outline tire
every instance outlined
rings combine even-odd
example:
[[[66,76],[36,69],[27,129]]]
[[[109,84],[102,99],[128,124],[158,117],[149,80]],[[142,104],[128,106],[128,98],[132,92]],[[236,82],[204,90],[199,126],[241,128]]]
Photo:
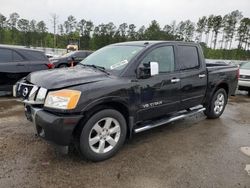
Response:
[[[57,67],[60,68],[64,68],[68,67],[67,64],[61,64]]]
[[[206,118],[212,119],[219,118],[222,114],[224,111],[225,107],[227,103],[228,97],[226,92],[223,88],[219,88],[214,94],[212,98],[212,99],[204,112],[204,114],[208,117]]]
[[[80,138],[80,151],[84,158],[88,159],[88,160],[97,162],[98,161],[102,161],[110,158],[115,155],[124,143],[126,138],[127,128],[126,121],[121,113],[113,109],[105,109],[96,113],[88,119],[86,123],[83,127]]]

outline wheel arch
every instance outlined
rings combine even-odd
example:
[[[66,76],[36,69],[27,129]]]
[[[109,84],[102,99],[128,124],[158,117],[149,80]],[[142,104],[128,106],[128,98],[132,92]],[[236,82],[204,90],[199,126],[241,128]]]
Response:
[[[132,134],[131,133],[130,124],[129,120],[130,114],[129,110],[128,105],[125,100],[117,100],[117,98],[112,98],[101,100],[100,100],[93,102],[85,107],[82,111],[82,112],[84,115],[84,117],[75,128],[73,132],[73,137],[79,139],[80,137],[81,131],[84,126],[86,122],[91,116],[100,111],[104,109],[114,109],[121,113],[124,117],[126,121],[127,127],[127,137]]]

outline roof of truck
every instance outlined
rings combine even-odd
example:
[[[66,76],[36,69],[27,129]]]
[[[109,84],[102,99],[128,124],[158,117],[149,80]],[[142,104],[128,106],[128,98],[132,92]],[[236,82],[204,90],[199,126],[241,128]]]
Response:
[[[146,40],[144,41],[132,41],[117,43],[111,45],[131,45],[146,46],[157,44],[164,43],[170,43],[185,44],[191,44],[193,45],[197,43],[192,42],[176,41],[170,41],[154,40]]]

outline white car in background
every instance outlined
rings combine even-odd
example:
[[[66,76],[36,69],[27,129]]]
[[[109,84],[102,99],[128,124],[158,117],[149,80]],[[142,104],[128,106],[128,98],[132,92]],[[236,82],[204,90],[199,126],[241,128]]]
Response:
[[[246,62],[248,63],[243,63],[240,67],[240,75],[238,83],[238,90],[243,90],[248,91],[248,95],[250,95],[250,62]]]

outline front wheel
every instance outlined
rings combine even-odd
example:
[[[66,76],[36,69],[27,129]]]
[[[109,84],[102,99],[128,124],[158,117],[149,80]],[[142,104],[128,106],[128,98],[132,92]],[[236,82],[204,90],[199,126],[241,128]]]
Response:
[[[106,109],[100,111],[95,114],[87,121],[82,130],[80,138],[80,150],[83,156],[88,159],[92,161],[101,161],[109,158],[116,154],[116,152],[120,149],[124,142],[126,137],[127,128],[125,119],[121,113],[115,110],[111,109]]]
[[[226,91],[222,88],[216,91],[213,96],[212,99],[204,112],[204,114],[208,117],[206,118],[212,119],[219,118],[222,114],[224,110],[227,103],[228,97]]]

